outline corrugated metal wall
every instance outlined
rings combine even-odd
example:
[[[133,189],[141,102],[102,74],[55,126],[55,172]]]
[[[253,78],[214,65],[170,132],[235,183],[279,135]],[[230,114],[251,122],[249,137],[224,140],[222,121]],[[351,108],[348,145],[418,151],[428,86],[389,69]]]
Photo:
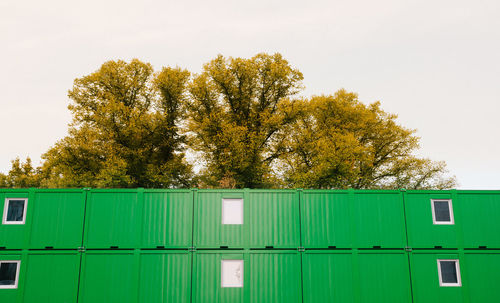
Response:
[[[500,302],[500,201],[500,191],[476,191],[268,190],[214,190],[82,189],[56,190],[21,189],[17,190],[0,190],[0,210],[4,211],[4,203],[10,198],[28,198],[25,224],[0,224],[0,261],[21,261],[18,285],[12,289],[0,289],[0,302],[18,303],[27,302],[179,302],[183,303],[234,302],[304,303],[325,302]],[[461,287],[440,287],[437,260],[460,260]],[[433,223],[431,200],[451,201],[454,223],[442,225]],[[241,201],[241,222],[224,224],[223,199]],[[237,285],[225,285],[223,263],[237,261]]]

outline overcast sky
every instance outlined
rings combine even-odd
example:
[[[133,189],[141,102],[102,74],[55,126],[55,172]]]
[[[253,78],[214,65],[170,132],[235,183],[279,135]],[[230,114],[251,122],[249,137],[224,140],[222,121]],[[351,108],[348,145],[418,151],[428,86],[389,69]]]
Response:
[[[270,0],[234,1],[123,1],[90,0],[82,1],[24,1],[0,0],[0,53],[2,62],[0,70],[0,172],[8,172],[12,158],[29,156],[38,164],[42,153],[67,133],[67,125],[70,120],[67,92],[75,78],[92,73],[106,60],[138,58],[151,63],[157,69],[163,66],[179,66],[198,73],[205,63],[220,53],[226,56],[250,57],[260,52],[279,52],[304,74],[306,89],[302,95],[330,94],[341,88],[357,92],[364,103],[380,100],[385,110],[399,115],[399,122],[406,127],[415,128],[422,139],[419,154],[435,160],[445,160],[463,189],[500,189],[500,0],[418,0],[414,1],[384,0],[274,1]]]

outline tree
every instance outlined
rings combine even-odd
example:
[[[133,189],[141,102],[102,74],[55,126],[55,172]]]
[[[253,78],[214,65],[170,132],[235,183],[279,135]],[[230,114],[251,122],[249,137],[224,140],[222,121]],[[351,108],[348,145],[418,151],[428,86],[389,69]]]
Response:
[[[11,168],[7,175],[0,174],[0,188],[23,188],[36,187],[40,186],[40,178],[37,170],[33,167],[31,159],[28,157],[25,162],[21,162],[19,158],[11,161]]]
[[[187,127],[190,134],[190,145],[204,160],[204,171],[202,169],[203,185],[219,187],[224,186],[241,188],[272,187],[277,181],[272,174],[271,163],[279,156],[284,126],[292,122],[295,114],[294,102],[288,99],[301,89],[303,76],[278,54],[273,55],[259,54],[250,59],[218,57],[204,66],[203,72],[195,77],[189,87],[191,99],[188,105],[188,122]]]
[[[379,101],[367,106],[360,102],[356,94],[341,90],[332,96],[319,96],[306,100],[302,100],[302,110],[297,120],[288,127],[288,136],[286,140],[287,152],[282,154],[277,169],[288,187],[319,188],[352,188],[359,189],[382,188],[399,188],[418,189],[435,188],[440,189],[453,187],[456,183],[455,179],[445,177],[446,170],[444,162],[436,162],[416,157],[413,153],[418,147],[419,138],[414,135],[415,131],[404,128],[396,123],[397,116],[382,111]]]
[[[138,60],[105,62],[96,72],[75,80],[73,88],[69,92],[71,103],[69,107],[73,117],[66,137],[60,140],[43,155],[41,167],[34,169],[29,158],[23,163],[18,159],[13,161],[12,168],[7,175],[0,174],[0,187],[137,187],[160,188],[196,186],[226,188],[378,188],[441,189],[456,186],[456,180],[447,176],[445,162],[436,162],[415,156],[419,141],[414,132],[396,123],[397,117],[382,110],[379,102],[367,105],[360,102],[356,94],[341,90],[333,95],[316,96],[308,99],[295,97],[303,87],[303,76],[280,55],[259,54],[249,59],[218,56],[206,64],[200,74],[192,76],[188,71],[178,68],[164,68],[155,73],[151,65]],[[186,162],[185,150],[192,152],[191,163]],[[197,175],[192,172],[192,164],[201,170]]]
[[[184,161],[183,146],[185,139],[179,132],[178,125],[183,116],[187,82],[189,78],[189,72],[176,68],[165,68],[159,73],[155,74],[151,65],[135,59],[128,63],[121,61],[111,61],[104,63],[98,71],[89,75],[75,80],[73,89],[68,92],[72,102],[69,108],[73,115],[73,121],[69,129],[69,135],[55,144],[43,157],[44,161],[41,172],[43,176],[42,186],[49,187],[185,187],[191,184],[191,167]]]

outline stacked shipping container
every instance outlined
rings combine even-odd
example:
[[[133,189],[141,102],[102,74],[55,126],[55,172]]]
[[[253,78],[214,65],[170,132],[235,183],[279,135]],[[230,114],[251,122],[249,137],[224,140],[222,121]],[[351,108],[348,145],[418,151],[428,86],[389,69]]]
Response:
[[[135,189],[107,190],[100,189],[47,190],[0,190],[0,208],[3,212],[0,228],[0,302],[187,302],[200,303],[215,302],[268,303],[289,302],[500,302],[500,201],[500,191],[454,191],[254,190],[161,190]]]

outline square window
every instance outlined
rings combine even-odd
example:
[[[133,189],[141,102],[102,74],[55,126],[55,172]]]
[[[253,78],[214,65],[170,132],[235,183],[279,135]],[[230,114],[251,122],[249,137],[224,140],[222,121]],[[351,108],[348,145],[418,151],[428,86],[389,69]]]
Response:
[[[228,199],[222,199],[222,224],[239,224],[239,225],[243,224],[243,199],[233,198]]]
[[[453,225],[454,223],[453,211],[452,204],[452,200],[431,200],[431,206],[432,210],[433,222],[434,224],[443,225]]]
[[[19,275],[20,261],[0,261],[0,289],[13,289],[17,288]]]
[[[3,224],[25,224],[27,204],[28,204],[28,199],[24,198],[6,198],[4,206],[3,220]]]
[[[461,281],[459,264],[459,260],[457,259],[446,260],[438,259],[438,270],[440,286],[461,286]]]
[[[243,287],[243,260],[221,260],[221,286],[224,288],[228,287],[235,288],[239,288]]]

